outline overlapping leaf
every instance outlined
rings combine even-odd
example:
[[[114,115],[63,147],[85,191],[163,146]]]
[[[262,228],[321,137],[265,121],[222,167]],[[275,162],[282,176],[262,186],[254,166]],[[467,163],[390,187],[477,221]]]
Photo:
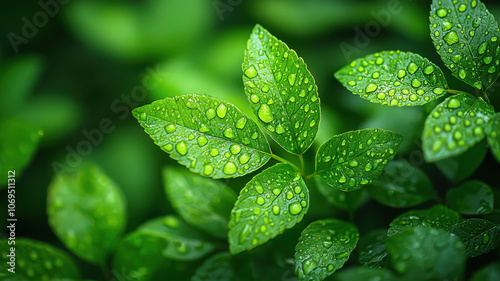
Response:
[[[258,169],[270,159],[270,148],[264,135],[254,121],[242,113],[233,105],[209,96],[192,94],[159,100],[149,105],[134,109],[133,114],[155,142],[174,159],[196,173],[214,178],[229,178],[241,176],[252,172]]]
[[[489,252],[497,247],[500,241],[500,225],[497,225],[482,219],[472,218],[458,223],[451,228],[450,232],[460,238],[466,247],[466,253],[469,258],[478,256]]]
[[[485,102],[481,99],[472,98],[462,93],[448,98],[436,107],[426,119],[423,134],[423,145],[424,155],[427,161],[432,162],[461,154],[485,137],[486,126],[489,120],[494,114],[493,107]]]
[[[298,172],[294,168],[287,164],[279,164],[265,170],[261,173],[255,176],[241,191],[237,201],[232,211],[229,226],[229,240],[230,250],[232,254],[236,254],[245,250],[251,249],[264,243],[282,233],[302,220],[309,207],[309,192],[303,180]]]
[[[487,139],[492,153],[495,157],[498,162],[500,162],[500,113],[496,113],[493,118],[492,117],[488,123],[487,130]]]
[[[204,262],[201,266],[197,268],[195,273],[191,279],[191,281],[230,281],[235,280],[235,274],[231,260],[232,256],[230,253],[221,253],[215,255],[204,261]]]
[[[387,236],[387,229],[377,229],[370,232],[366,235],[361,238],[358,245],[357,250],[359,253],[358,260],[364,267],[373,268],[384,268],[387,263],[387,256],[388,254],[384,243]]]
[[[454,76],[475,87],[484,90],[488,89],[500,74],[500,41],[499,43],[500,31],[497,21],[480,0],[434,0],[431,6],[430,21],[431,36],[437,50],[446,66],[451,70]]]
[[[486,266],[475,272],[473,276],[471,277],[470,281],[495,281],[500,280],[500,262],[496,261]]]
[[[296,154],[302,154],[310,147],[316,136],[320,120],[320,101],[314,79],[308,70],[303,59],[298,57],[295,51],[291,50],[286,44],[272,35],[260,25],[255,25],[248,43],[243,65],[245,91],[248,97],[252,107],[260,122],[274,140],[289,152]]]
[[[459,155],[447,158],[434,162],[437,167],[443,175],[450,180],[454,182],[460,182],[466,179],[470,176],[479,168],[486,156],[488,150],[487,149],[486,144],[481,141],[465,152]]]
[[[446,195],[446,201],[449,207],[462,214],[471,215],[482,215],[492,213],[494,206],[494,195],[490,186],[480,181],[474,180],[465,183],[458,187],[449,190]]]
[[[358,267],[351,267],[344,270],[340,271],[334,275],[332,280],[337,281],[361,281],[372,280],[395,281],[400,279],[396,278],[391,271],[387,269],[377,269]]]
[[[355,248],[359,238],[359,233],[356,227],[350,223],[345,222],[335,219],[326,219],[313,222],[303,231],[295,248],[295,271],[300,280],[322,280],[342,267],[349,258],[350,254]]]
[[[379,129],[363,129],[365,130],[352,131],[334,136],[320,147],[316,156],[316,173],[327,181],[328,184],[337,189],[344,191],[352,191],[357,190],[379,177],[385,167],[393,158],[402,140],[400,135],[390,131]]]
[[[321,177],[315,177],[314,179],[319,192],[324,196],[329,203],[338,208],[347,211],[354,211],[367,202],[370,198],[368,193],[365,189],[349,192],[347,192],[336,189],[327,184],[325,179]]]
[[[387,236],[391,236],[406,229],[411,227],[418,226],[432,227],[432,228],[448,230],[459,221],[460,218],[458,213],[441,205],[437,205],[428,209],[422,210],[412,210],[405,213],[397,217],[390,223],[390,227],[387,233]]]
[[[448,88],[447,83],[441,70],[438,66],[417,54],[408,52],[394,51],[387,51],[376,53],[353,61],[350,65],[346,66],[337,72],[335,76],[342,84],[354,94],[372,102],[392,106],[410,106],[423,105],[444,95],[446,89]]]

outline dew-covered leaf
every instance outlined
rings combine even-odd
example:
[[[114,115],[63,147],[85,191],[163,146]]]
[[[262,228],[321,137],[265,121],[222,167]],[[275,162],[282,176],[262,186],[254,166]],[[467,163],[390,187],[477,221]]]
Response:
[[[353,224],[335,219],[326,219],[313,222],[303,231],[295,248],[295,271],[300,280],[322,280],[332,274],[343,266],[356,246],[359,238],[359,233],[357,228]]]
[[[315,182],[319,192],[324,196],[329,203],[338,208],[347,211],[354,211],[366,203],[369,199],[369,194],[365,189],[349,192],[342,191],[334,188],[327,184],[326,180],[321,177],[314,177]]]
[[[446,66],[452,71],[453,75],[470,85],[483,90],[487,90],[500,74],[500,44],[498,40],[500,36],[500,30],[497,22],[493,16],[486,8],[484,4],[479,0],[470,1],[466,0],[434,0],[431,6],[430,17],[430,21],[431,37],[436,48]]]
[[[78,270],[74,262],[68,254],[56,247],[46,243],[25,238],[17,238],[14,240],[0,239],[0,249],[2,265],[6,270],[0,274],[0,279],[6,281],[31,280],[35,281],[44,280],[60,281],[69,280],[76,280],[79,276]],[[8,269],[13,267],[15,273],[7,272]],[[10,241],[15,241],[15,244],[9,244]],[[11,247],[16,249],[11,253]],[[12,261],[12,257],[14,257],[12,264],[8,263]],[[5,276],[2,276],[4,272]]]
[[[172,268],[171,275],[172,280],[184,280],[182,279],[176,279],[176,269],[184,264],[178,263],[197,260],[211,252],[214,248],[214,245],[206,240],[201,234],[178,218],[170,215],[151,220],[143,224],[136,230],[126,236],[118,246],[115,252],[113,266],[115,271],[132,280],[150,280],[161,267]]]
[[[470,280],[471,281],[495,281],[500,280],[500,262],[496,261],[496,262],[490,264],[482,268],[474,273]]]
[[[492,117],[488,123],[487,130],[487,139],[492,153],[498,162],[500,162],[500,113],[496,113],[493,118]]]
[[[168,199],[179,214],[186,222],[210,234],[219,238],[223,238],[227,237],[229,217],[232,208],[237,198],[236,193],[229,187],[221,182],[196,175],[186,170],[182,170],[174,168],[166,168],[163,173],[164,185]]]
[[[28,122],[18,119],[5,119],[0,121],[0,174],[3,175],[0,179],[0,187],[7,187],[8,175],[8,171],[15,171],[17,178],[21,175],[22,171],[29,163],[35,152],[43,133],[39,128]]]
[[[89,164],[84,164],[79,170],[72,174],[56,175],[48,189],[47,210],[49,224],[56,235],[71,251],[84,260],[100,265],[104,264],[107,256],[114,246],[122,233],[126,224],[125,201],[123,194],[116,184],[96,166]]]
[[[230,281],[235,280],[235,274],[232,263],[232,255],[226,252],[217,254],[205,260],[201,266],[197,268],[195,273],[191,279],[191,281]]]
[[[394,51],[386,51],[377,53],[355,60],[349,65],[335,73],[335,77],[352,93],[372,102],[392,106],[412,106],[423,105],[444,95],[445,91],[448,87],[444,76],[440,68],[433,63],[417,54],[408,52]]]
[[[308,189],[300,175],[293,167],[287,164],[278,164],[257,175],[242,189],[233,209],[232,210],[229,225],[229,240],[230,250],[233,255],[246,250],[252,249],[265,243],[301,221],[309,207],[309,193]]]
[[[377,229],[370,232],[366,235],[361,237],[357,249],[359,253],[358,260],[364,267],[373,268],[384,268],[387,263],[387,256],[388,254],[384,243],[387,236],[387,229]]]
[[[238,177],[255,171],[267,162],[270,158],[270,148],[265,136],[254,121],[245,115],[233,105],[210,96],[192,94],[163,99],[133,110],[133,114],[158,146],[170,155],[174,159],[194,172],[211,178],[227,178]]]
[[[494,114],[493,107],[482,100],[469,97],[465,94],[461,93],[447,98],[432,111],[426,119],[422,137],[423,141],[423,148],[425,159],[429,162],[434,162],[449,157],[461,154],[467,150],[485,137],[486,126],[489,120]]]
[[[427,201],[435,196],[435,191],[430,180],[425,173],[416,166],[411,164],[405,160],[394,160],[389,163],[379,178],[373,181],[371,185],[367,189],[372,197],[382,204],[392,207],[401,207],[403,208],[415,206]]]
[[[407,229],[388,238],[385,244],[390,257],[392,267],[399,275],[402,280],[461,280],[464,272],[466,259],[465,248],[460,239],[441,229],[436,229],[429,227],[418,226]]]
[[[286,44],[275,37],[261,26],[256,24],[248,42],[243,64],[243,79],[245,90],[251,105],[261,124],[273,139],[286,150],[295,154],[303,154],[311,145],[315,139],[320,121],[320,103],[317,86],[303,59],[298,57],[295,51],[290,49]]]
[[[500,241],[500,226],[483,219],[472,218],[460,222],[454,225],[449,231],[460,238],[465,245],[467,257],[472,258],[489,252],[497,247]]]
[[[371,182],[381,174],[384,168],[394,157],[403,138],[398,134],[390,131],[379,129],[363,129],[365,130],[350,131],[333,137],[320,147],[316,156],[316,173],[320,176],[325,179],[327,183],[333,187],[343,191],[354,191]]]
[[[456,188],[453,188],[448,191],[446,195],[446,201],[448,206],[452,209],[462,214],[469,215],[482,215],[492,213],[494,206],[494,195],[490,186],[481,181],[473,180],[467,182]]]
[[[460,218],[458,213],[441,205],[437,205],[428,209],[422,210],[412,210],[402,214],[394,219],[390,224],[390,227],[387,233],[387,236],[391,236],[406,229],[411,227],[418,226],[432,227],[432,228],[448,230],[459,221]]]

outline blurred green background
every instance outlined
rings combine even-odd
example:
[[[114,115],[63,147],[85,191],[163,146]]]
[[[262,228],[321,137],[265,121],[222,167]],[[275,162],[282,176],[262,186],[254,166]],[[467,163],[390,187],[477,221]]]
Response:
[[[441,195],[467,174],[499,188],[498,176],[491,172],[500,172],[500,165],[480,147],[470,155],[434,164],[424,164],[420,147],[420,136],[425,118],[432,107],[410,108],[391,108],[373,104],[349,93],[334,79],[333,74],[353,59],[383,50],[399,50],[416,52],[441,66],[452,89],[470,91],[474,90],[455,79],[441,61],[430,39],[428,16],[431,1],[341,0],[319,1],[267,0],[140,0],[118,1],[100,0],[42,1],[11,1],[2,4],[0,32],[2,36],[0,48],[0,118],[21,118],[40,128],[45,133],[29,166],[17,175],[17,236],[42,240],[64,248],[49,228],[45,211],[47,187],[56,172],[53,167],[72,169],[87,161],[95,162],[123,189],[127,200],[128,219],[127,230],[132,230],[147,219],[174,212],[165,197],[161,181],[161,167],[176,164],[151,141],[129,112],[132,108],[169,96],[190,93],[210,94],[231,101],[251,116],[243,89],[241,65],[247,40],[254,25],[258,22],[302,56],[316,80],[322,102],[322,119],[317,145],[337,133],[360,128],[376,127],[393,130],[404,135],[405,140],[400,153],[405,157],[428,172]],[[362,233],[375,227],[386,227],[394,215],[394,210],[371,202],[358,212],[356,219]],[[495,108],[500,110],[500,81],[492,87],[490,97]],[[99,269],[80,261],[80,265],[87,278],[99,278]],[[491,0],[484,2],[496,18],[500,20],[500,2]],[[6,217],[6,192],[1,192],[0,218],[2,227]],[[249,178],[227,181],[237,192]],[[77,150],[92,140],[91,150],[80,155]],[[103,120],[113,123],[107,133],[100,129]],[[371,209],[387,215],[375,218]],[[312,206],[311,215],[322,214]],[[313,157],[312,148],[307,155]]]

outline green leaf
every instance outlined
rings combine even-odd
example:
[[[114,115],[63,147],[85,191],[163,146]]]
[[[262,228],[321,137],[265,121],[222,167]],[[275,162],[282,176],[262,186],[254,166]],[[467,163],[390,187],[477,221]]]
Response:
[[[228,186],[218,181],[212,179],[208,179],[191,173],[189,171],[172,168],[166,168],[163,173],[164,185],[168,199],[179,214],[186,222],[210,234],[219,238],[223,238],[227,237],[229,217],[232,208],[237,198],[236,193]]]
[[[335,73],[335,77],[352,93],[372,102],[392,106],[412,106],[423,105],[444,95],[444,90],[448,88],[447,83],[441,70],[438,66],[417,54],[408,52],[394,51],[386,51],[377,53],[355,60],[349,65]]]
[[[470,1],[464,0],[434,0],[431,6],[430,21],[431,36],[434,44],[444,63],[452,72],[454,76],[474,87],[484,90],[488,89],[497,78],[500,72],[500,68],[498,64],[500,61],[500,45],[497,38],[500,37],[500,30],[497,22],[493,16],[479,0]]]
[[[47,212],[50,226],[56,235],[71,251],[84,260],[100,265],[104,264],[108,254],[113,248],[125,228],[126,218],[124,196],[116,184],[94,165],[84,164],[78,171],[73,174],[56,175],[48,189]]]
[[[5,175],[0,178],[0,187],[6,187],[8,179],[8,171],[15,171],[16,177],[19,177],[23,169],[28,165],[32,158],[43,134],[43,132],[37,127],[23,120],[17,119],[5,119],[0,121],[0,174]]]
[[[466,253],[468,258],[476,257],[489,252],[497,247],[500,241],[500,226],[482,219],[472,218],[458,223],[451,228],[450,232],[460,238],[466,247]]]
[[[389,270],[385,269],[377,269],[358,267],[351,267],[340,271],[334,275],[332,280],[339,281],[365,281],[369,280],[373,281],[377,280],[390,281],[394,281],[398,280]]]
[[[232,257],[231,254],[224,252],[225,253],[220,253],[213,256],[204,261],[204,262],[201,266],[197,268],[195,273],[191,279],[191,281],[230,281],[235,280],[235,274],[231,260]]]
[[[150,280],[160,268],[170,268],[173,280],[186,280],[184,279],[176,279],[177,269],[183,265],[177,261],[183,261],[181,262],[196,260],[206,255],[214,249],[214,245],[206,240],[200,233],[176,217],[171,215],[154,219],[145,223],[124,238],[117,248],[114,256],[113,267],[115,271],[132,280]]]
[[[61,281],[71,279],[78,279],[79,275],[78,270],[74,262],[68,254],[56,247],[46,243],[26,238],[16,238],[15,240],[3,239],[0,240],[0,250],[2,263],[1,267],[5,267],[5,271],[0,273],[0,279],[5,281],[32,280],[36,281],[43,280]],[[7,272],[7,269],[11,268],[14,264],[14,273]],[[11,260],[10,256],[14,256],[14,260],[13,264],[8,264]],[[16,249],[13,253],[11,247]],[[10,244],[13,240],[16,244]],[[1,276],[4,272],[6,276]]]
[[[461,154],[478,142],[484,138],[488,121],[494,114],[493,107],[482,100],[469,97],[462,93],[457,95],[449,97],[436,107],[426,119],[423,134],[423,148],[425,159],[429,162],[434,162],[449,157]]]
[[[494,206],[494,195],[492,189],[486,184],[480,181],[475,180],[469,181],[456,188],[450,189],[446,195],[446,201],[449,207],[462,214],[469,215],[482,215],[492,213]]]
[[[466,256],[464,246],[458,238],[443,230],[427,227],[419,226],[410,228],[395,235],[388,238],[385,244],[390,256],[392,268],[401,276],[401,280],[461,280],[465,269]]]
[[[314,179],[319,192],[323,195],[329,203],[336,207],[345,211],[354,211],[364,204],[369,200],[369,196],[366,190],[360,190],[349,192],[341,191],[337,189],[333,188],[327,184],[326,180],[320,177],[315,177]]]
[[[359,233],[357,228],[353,224],[335,219],[326,219],[313,222],[302,232],[298,243],[295,248],[295,271],[300,280],[322,280],[332,274],[343,266],[356,246],[359,238]]]
[[[487,153],[487,149],[485,141],[481,141],[465,152],[459,155],[443,159],[436,162],[435,163],[440,172],[444,175],[450,180],[454,182],[460,182],[466,179],[474,173],[479,167],[482,163]]]
[[[500,280],[500,264],[499,262],[495,262],[486,266],[475,272],[470,281],[495,281]]]
[[[367,189],[372,197],[382,204],[392,207],[401,208],[413,207],[429,200],[433,198],[436,194],[431,182],[425,173],[416,166],[411,164],[405,160],[394,160],[389,163],[379,178],[372,183]]]
[[[357,249],[359,253],[358,260],[364,267],[373,268],[384,268],[387,263],[387,256],[388,254],[384,243],[387,236],[387,229],[377,229],[371,231],[360,239]]]
[[[490,120],[488,123],[487,132],[487,139],[492,153],[498,162],[500,162],[500,113],[496,113]]]
[[[174,159],[196,173],[214,178],[227,178],[238,177],[253,172],[265,164],[270,158],[270,148],[265,136],[254,121],[239,111],[234,105],[209,96],[192,94],[163,99],[133,110],[133,114],[155,142]]]
[[[352,131],[334,136],[320,147],[316,156],[316,173],[327,181],[328,184],[337,189],[344,191],[352,191],[357,190],[379,177],[385,167],[393,158],[402,140],[400,135],[390,131],[379,129],[363,129],[365,130]]]
[[[390,223],[390,227],[387,233],[387,236],[391,236],[408,228],[415,226],[419,226],[432,227],[432,228],[448,230],[455,224],[459,221],[460,218],[458,213],[441,205],[437,205],[428,209],[422,210],[412,210],[402,214],[396,218]]]
[[[294,154],[303,154],[311,145],[315,139],[320,121],[320,103],[317,86],[303,59],[298,57],[295,51],[291,50],[286,44],[272,35],[260,25],[256,25],[248,42],[243,64],[243,79],[245,90],[253,109],[261,124],[273,139],[286,150]]]
[[[265,243],[301,221],[309,207],[309,191],[299,173],[293,169],[290,165],[284,164],[278,164],[257,175],[242,189],[233,209],[232,210],[229,225],[229,237],[230,252],[234,254],[254,248]]]

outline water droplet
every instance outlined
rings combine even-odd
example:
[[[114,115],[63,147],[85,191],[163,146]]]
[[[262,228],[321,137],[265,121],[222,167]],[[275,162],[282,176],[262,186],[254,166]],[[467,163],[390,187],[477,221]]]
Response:
[[[460,12],[464,12],[466,9],[467,8],[465,4],[461,4],[458,8],[458,9]]]
[[[266,104],[262,104],[259,109],[258,111],[258,115],[259,119],[265,123],[269,123],[273,120],[273,116],[271,110],[271,108]]]
[[[203,174],[207,176],[211,175],[214,169],[214,167],[210,164],[206,164],[205,166],[204,164],[203,173]]]
[[[145,112],[144,112],[140,114],[140,119],[143,121],[145,121],[147,116]]]
[[[410,101],[417,101],[418,97],[416,94],[411,94],[409,97]]]
[[[296,76],[296,74],[295,73],[291,73],[288,77],[289,84],[292,86],[295,84]]]
[[[262,91],[265,93],[269,92],[270,89],[268,85],[264,85],[263,87],[262,85]]]
[[[437,10],[436,13],[439,17],[443,18],[447,16],[448,13],[446,9],[442,8],[441,8]]]
[[[447,44],[451,46],[459,41],[457,33],[454,31],[450,31],[445,35],[443,39],[444,39]]]
[[[435,152],[439,151],[441,148],[443,144],[441,140],[437,140],[433,143],[432,147],[432,151]]]
[[[478,50],[478,54],[481,55],[485,53],[487,49],[487,42],[485,42],[479,46]]]
[[[218,106],[217,111],[217,115],[219,118],[223,118],[225,117],[227,112],[227,108],[224,103],[222,103]]]
[[[343,175],[339,178],[338,182],[342,184],[346,182],[347,180],[347,178]]]
[[[276,133],[278,134],[282,134],[286,131],[285,130],[281,124],[279,124],[276,128]]]
[[[239,158],[239,162],[242,164],[245,164],[250,160],[251,156],[247,153],[243,153]]]
[[[294,215],[298,215],[302,210],[302,206],[298,203],[294,203],[289,206],[289,210],[290,214]]]
[[[449,100],[448,104],[448,108],[452,109],[456,109],[460,107],[461,105],[461,104],[460,100],[456,99],[457,98],[453,98]]]
[[[170,143],[168,144],[167,144],[164,146],[162,147],[168,152],[172,151],[173,147],[174,146]]]
[[[441,95],[444,91],[444,89],[440,88],[435,88],[433,91],[433,93],[437,95]]]
[[[416,88],[420,87],[421,86],[421,82],[417,79],[415,77],[412,81],[412,86]]]
[[[372,78],[376,79],[380,77],[380,72],[377,71],[372,74]]]
[[[263,205],[265,203],[265,199],[262,197],[258,197],[256,201],[257,204],[259,205]]]
[[[245,117],[243,117],[237,121],[236,126],[237,129],[243,129],[245,127],[247,120]]]
[[[381,92],[377,94],[377,98],[380,100],[384,100],[386,96],[386,94]]]
[[[258,74],[257,70],[256,69],[252,64],[251,66],[244,71],[244,74],[249,78],[253,78],[257,76]]]
[[[465,69],[460,69],[459,72],[459,76],[461,79],[465,79],[467,75],[467,73]]]
[[[207,144],[208,141],[206,137],[204,136],[200,136],[197,138],[197,142],[200,147],[202,147]]]
[[[213,156],[217,156],[219,154],[219,150],[216,148],[212,148],[210,151],[210,155]]]
[[[406,76],[406,71],[402,69],[401,68],[398,72],[398,74],[397,74],[399,78],[402,78]]]
[[[372,164],[371,163],[367,163],[365,167],[365,171],[367,171],[368,172],[372,170]]]
[[[235,174],[237,169],[235,164],[231,162],[227,162],[224,167],[223,170],[224,173],[228,175],[230,175]]]
[[[335,265],[332,264],[328,265],[327,270],[329,271],[333,271],[334,270],[334,266]]]
[[[272,208],[272,211],[275,215],[279,215],[280,213],[280,207],[276,205],[275,204]]]
[[[366,90],[366,93],[374,92],[378,87],[378,85],[373,83],[369,83],[366,87],[365,92]]]
[[[354,167],[356,167],[360,164],[354,159],[349,162],[349,166]]]
[[[317,262],[311,259],[307,259],[309,260],[305,260],[302,264],[304,273],[306,276],[310,274],[317,266]]]
[[[482,243],[484,244],[488,244],[488,243],[490,239],[490,238],[489,234],[485,234],[482,239]]]
[[[240,146],[236,144],[235,144],[231,146],[230,149],[231,153],[235,155],[239,153],[241,150],[241,146]]]
[[[418,69],[419,68],[417,64],[413,62],[411,62],[408,66],[408,68],[407,69],[410,74],[414,74]]]
[[[484,57],[483,60],[485,64],[490,64],[491,63],[493,58],[491,57]]]
[[[424,72],[425,74],[429,75],[433,73],[435,69],[432,65],[427,65],[429,66],[425,67]]]
[[[475,127],[473,131],[473,133],[475,136],[479,136],[483,135],[483,128],[481,127]]]
[[[496,72],[496,67],[494,66],[492,66],[488,68],[488,73],[492,74]]]
[[[187,154],[188,150],[188,148],[185,142],[183,141],[179,142],[178,142],[175,147],[177,152],[181,155],[183,156]]]
[[[216,114],[215,110],[211,108],[207,110],[206,113],[206,117],[210,120],[214,118]]]
[[[226,128],[224,132],[224,136],[230,139],[234,138],[235,136],[233,131],[232,128]]]

